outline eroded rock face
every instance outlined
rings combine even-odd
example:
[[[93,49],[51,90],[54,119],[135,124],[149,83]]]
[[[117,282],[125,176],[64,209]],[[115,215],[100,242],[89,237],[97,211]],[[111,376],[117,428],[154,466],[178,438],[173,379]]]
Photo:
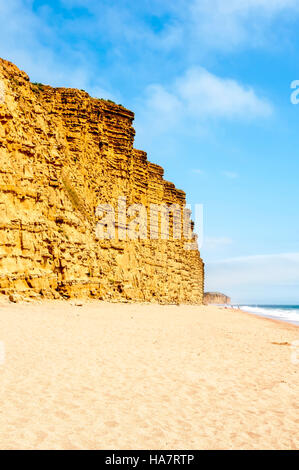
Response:
[[[204,294],[204,303],[207,304],[230,304],[231,302],[231,298],[223,294],[216,292],[209,292]]]
[[[64,296],[72,297],[146,301],[203,303],[204,268],[198,250],[185,250],[186,239],[153,240],[149,238],[133,240],[97,240],[95,234],[96,219],[95,210],[98,204],[108,203],[116,206],[119,196],[127,197],[126,204],[141,203],[149,210],[150,204],[175,203],[185,208],[185,193],[163,179],[163,169],[147,160],[146,153],[133,148],[134,132],[132,125],[134,115],[131,111],[107,101],[92,98],[84,91],[31,84],[28,76],[11,63],[0,59],[0,81],[4,89],[4,97],[0,102],[0,293],[7,295],[17,293],[25,297],[43,296],[49,298]]]

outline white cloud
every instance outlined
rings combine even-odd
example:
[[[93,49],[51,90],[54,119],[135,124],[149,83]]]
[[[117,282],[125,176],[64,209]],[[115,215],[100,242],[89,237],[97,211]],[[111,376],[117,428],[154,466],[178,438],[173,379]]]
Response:
[[[102,0],[99,8],[99,1],[93,0],[62,0],[63,5],[69,8],[80,7],[88,9],[100,26],[103,18],[105,25],[110,24],[105,33],[111,37],[111,33],[115,36],[129,42],[135,40],[144,41],[153,47],[178,47],[184,36],[188,43],[188,47],[192,47],[191,37],[196,48],[195,39],[200,37],[201,45],[216,45],[222,48],[226,48],[246,40],[250,46],[257,38],[251,36],[252,31],[261,34],[271,22],[285,13],[299,11],[298,0],[175,0],[145,0],[141,2],[130,0],[118,0],[117,5],[113,5],[110,1]],[[156,32],[147,20],[154,17],[159,19],[164,17],[163,27]]]
[[[192,34],[198,38],[205,46],[214,47],[221,49],[229,49],[245,44],[250,47],[263,44],[269,37],[273,38],[273,29],[271,32],[271,27],[276,19],[283,21],[283,15],[291,12],[298,13],[299,7],[297,0],[215,0],[212,2],[209,0],[194,0],[190,6],[192,30]]]
[[[179,0],[174,1],[148,0],[136,3],[131,0],[119,0],[116,5],[107,0],[100,2],[93,0],[62,0],[62,5],[73,13],[64,16],[49,3],[37,9],[37,3],[32,0],[11,0],[0,4],[1,27],[0,34],[0,55],[13,61],[32,75],[35,80],[61,85],[90,89],[95,86],[107,90],[107,94],[114,95],[118,90],[111,91],[111,76],[117,77],[130,73],[133,67],[136,76],[140,76],[144,81],[153,72],[157,76],[159,72],[172,75],[176,63],[187,68],[194,63],[199,63],[211,47],[229,48],[243,43],[250,47],[255,43],[259,43],[268,22],[273,27],[272,21],[278,18],[283,24],[283,13],[297,13],[299,9],[298,0],[205,0]],[[218,112],[227,115],[228,105],[223,96],[223,88],[230,84],[213,80],[213,76],[202,76],[201,88],[203,93],[204,78],[214,95],[205,94],[208,104],[207,111],[212,111],[213,103]],[[239,107],[243,107],[242,100],[248,101],[249,111],[252,103],[254,116],[259,103],[247,88],[247,93],[239,96],[241,101]],[[281,42],[281,36],[275,26],[271,39],[275,33]],[[188,85],[193,88],[191,68]],[[187,94],[187,76],[182,86]],[[106,49],[107,56],[103,58],[100,51]],[[231,90],[235,99],[238,90]],[[202,98],[199,103],[204,107],[206,103]],[[81,8],[77,16],[75,10],[76,6]],[[63,29],[59,24],[63,17]],[[263,105],[259,114],[266,110]],[[191,108],[193,103],[187,102]]]
[[[144,129],[144,134],[148,133],[149,129],[152,135],[170,130],[185,128],[189,132],[195,129],[198,133],[198,126],[210,118],[248,120],[254,118],[267,118],[274,112],[271,103],[264,98],[257,95],[253,88],[242,84],[233,79],[219,77],[200,67],[188,69],[183,76],[179,77],[166,87],[159,84],[151,85],[146,89],[145,99],[139,103],[136,114],[138,131]]]
[[[226,292],[236,299],[246,302],[250,300],[257,303],[266,297],[270,303],[280,299],[285,303],[290,302],[299,301],[299,252],[287,253],[264,255],[247,256],[206,263],[206,290],[218,290]]]
[[[182,103],[179,97],[170,91],[169,91],[160,85],[149,85],[146,90],[147,96],[147,102],[150,103],[153,108],[159,113],[168,115],[171,117],[180,110]]]
[[[139,2],[127,0],[119,0],[114,4],[109,0],[73,0],[61,0],[65,7],[71,9],[75,6],[87,9],[91,15],[90,22],[93,34],[97,33],[103,34],[115,43],[119,49],[128,44],[132,47],[139,48],[143,55],[150,50],[169,50],[175,47],[183,40],[184,26],[180,20],[184,0],[176,0],[180,4],[175,6],[168,0],[154,0]],[[167,15],[168,21],[164,21],[162,27],[155,30],[149,20],[163,18]]]
[[[269,116],[273,110],[271,106],[264,98],[259,98],[251,87],[245,86],[232,79],[218,77],[201,67],[197,67],[188,70],[183,77],[178,79],[175,85],[175,89],[181,100],[187,108],[187,111],[193,115],[220,117],[240,117],[244,118],[253,117],[262,117]]]

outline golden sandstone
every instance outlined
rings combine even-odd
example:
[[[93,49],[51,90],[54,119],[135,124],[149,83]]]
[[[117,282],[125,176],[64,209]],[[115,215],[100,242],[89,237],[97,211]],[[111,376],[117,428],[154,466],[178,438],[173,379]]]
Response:
[[[0,59],[0,78],[2,94],[0,98],[0,210],[0,292],[14,299],[38,297],[53,298],[93,298],[109,300],[175,303],[186,302],[203,303],[204,266],[197,249],[186,249],[187,242],[194,243],[193,234],[188,238],[176,239],[170,229],[170,237],[164,240],[160,232],[158,239],[139,237],[135,239],[97,239],[95,228],[97,224],[96,209],[99,204],[109,204],[116,207],[121,196],[127,205],[142,204],[149,212],[151,204],[178,205],[183,210],[185,206],[185,193],[163,179],[163,169],[147,160],[147,153],[133,148],[135,131],[132,126],[134,113],[109,101],[91,98],[86,92],[74,89],[58,88],[31,83],[27,75],[10,62]],[[116,231],[122,229],[116,216]],[[174,220],[170,215],[170,227]]]
[[[204,295],[204,304],[208,305],[209,304],[219,304],[217,305],[224,304],[231,304],[231,298],[227,296],[224,294],[217,292],[206,292]]]

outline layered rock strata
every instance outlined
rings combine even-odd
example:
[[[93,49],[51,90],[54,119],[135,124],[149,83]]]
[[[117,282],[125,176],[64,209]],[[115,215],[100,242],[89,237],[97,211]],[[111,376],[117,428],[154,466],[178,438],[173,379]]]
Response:
[[[207,304],[216,304],[220,305],[227,304],[231,304],[231,298],[227,296],[224,294],[217,292],[208,292],[204,294],[204,303]]]
[[[204,267],[198,250],[188,250],[186,237],[165,239],[157,226],[158,239],[137,236],[135,240],[109,239],[98,239],[95,230],[97,224],[96,209],[99,204],[109,204],[116,208],[121,196],[127,206],[141,203],[149,214],[151,204],[176,204],[183,210],[185,206],[185,193],[163,179],[163,168],[147,161],[147,153],[133,148],[135,130],[132,125],[135,114],[121,106],[104,100],[91,98],[86,92],[74,89],[56,88],[31,83],[27,75],[9,62],[0,59],[0,250],[0,293],[7,295],[17,293],[24,297],[70,298],[74,297],[140,301],[179,302],[203,302]],[[127,224],[116,217],[116,233]],[[175,217],[170,217],[172,225]]]

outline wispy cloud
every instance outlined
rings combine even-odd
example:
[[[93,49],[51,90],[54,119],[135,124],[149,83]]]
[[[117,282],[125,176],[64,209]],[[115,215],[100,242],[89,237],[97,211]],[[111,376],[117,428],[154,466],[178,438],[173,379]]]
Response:
[[[0,7],[1,26],[0,31],[0,57],[10,60],[29,74],[31,79],[55,86],[63,86],[83,88],[92,93],[102,93],[104,97],[115,96],[115,92],[109,89],[108,83],[97,71],[96,55],[93,47],[88,47],[83,33],[92,34],[85,23],[87,21],[92,31],[93,20],[89,21],[82,17],[78,24],[73,20],[67,17],[60,17],[52,5],[44,6],[37,10],[33,8],[35,3],[31,0],[10,0],[10,2],[1,2]],[[62,20],[64,27],[59,26]]]
[[[206,264],[206,279],[207,289],[218,289],[229,293],[236,299],[246,301],[251,298],[254,302],[258,302],[258,297],[265,298],[269,292],[269,300],[275,298],[280,299],[285,302],[290,302],[295,301],[294,297],[297,291],[297,303],[299,300],[299,290],[292,289],[293,294],[293,298],[287,299],[287,288],[297,285],[299,289],[299,252],[287,253],[247,256],[234,258],[211,262]]]
[[[256,32],[265,32],[277,17],[283,22],[283,13],[291,13],[295,16],[299,11],[297,0],[193,0],[162,1],[156,0],[137,2],[130,0],[119,0],[116,4],[107,0],[65,0],[41,5],[33,0],[12,0],[0,4],[1,27],[0,34],[0,55],[13,61],[32,74],[34,79],[49,83],[84,88],[92,92],[93,88],[103,89],[105,95],[113,96],[122,94],[114,85],[120,76],[135,83],[140,81],[138,94],[152,76],[158,77],[157,84],[147,89],[148,95],[154,97],[155,93],[164,95],[164,103],[168,92],[176,97],[176,92],[158,83],[165,83],[160,77],[170,74],[173,78],[178,68],[188,71],[176,85],[189,109],[201,105],[201,113],[223,116],[243,114],[243,106],[247,107],[249,115],[263,115],[270,111],[265,102],[261,103],[252,90],[241,85],[241,90],[231,82],[216,77],[203,69],[192,69],[192,64],[199,64],[211,47],[226,49],[241,44],[251,47],[262,36]],[[193,105],[187,95],[190,88],[196,99]],[[234,98],[234,106],[230,109],[228,99]],[[279,41],[282,36],[277,33]],[[63,20],[63,28],[59,27]],[[278,28],[272,28],[275,33]]]
[[[107,24],[106,34],[111,39],[121,39],[124,44],[134,44],[144,50],[145,45],[151,49],[168,50],[179,49],[185,53],[188,44],[188,55],[196,56],[206,49],[230,50],[237,47],[260,47],[274,39],[282,41],[278,31],[273,25],[278,17],[281,22],[293,20],[288,13],[298,14],[299,10],[298,0],[213,0],[166,0],[162,1],[156,0],[137,2],[130,0],[118,0],[117,5],[113,5],[111,1],[103,0],[99,9],[99,2],[94,0],[63,0],[64,5],[70,7],[79,6],[87,9],[96,20],[99,27]]]
[[[143,127],[146,131],[150,130],[151,134],[160,134],[177,127],[184,128],[189,132],[193,129],[198,130],[198,126],[210,119],[242,120],[247,121],[253,118],[267,119],[274,111],[272,104],[265,98],[257,94],[252,87],[238,82],[230,78],[219,77],[200,67],[190,69],[183,75],[175,79],[167,87],[160,84],[151,85],[147,87],[144,99],[140,101],[137,107],[137,126]]]
[[[263,117],[268,116],[272,113],[272,107],[268,101],[261,97],[258,97],[252,87],[239,83],[235,80],[228,78],[219,77],[200,67],[188,69],[186,74],[177,80],[174,87],[178,95],[187,107],[187,111],[193,115],[205,117],[207,116],[233,118]]]
[[[279,39],[277,28],[273,29],[273,24],[277,19],[289,21],[291,17],[285,16],[289,13],[298,14],[299,10],[298,0],[215,0],[212,2],[209,0],[194,0],[190,5],[192,30],[192,34],[200,40],[204,47],[225,50],[230,50],[233,48],[243,46],[251,47],[262,46],[271,39],[272,43],[274,38]]]
[[[231,179],[235,179],[239,177],[238,173],[230,171],[223,171],[222,174],[228,178]]]

